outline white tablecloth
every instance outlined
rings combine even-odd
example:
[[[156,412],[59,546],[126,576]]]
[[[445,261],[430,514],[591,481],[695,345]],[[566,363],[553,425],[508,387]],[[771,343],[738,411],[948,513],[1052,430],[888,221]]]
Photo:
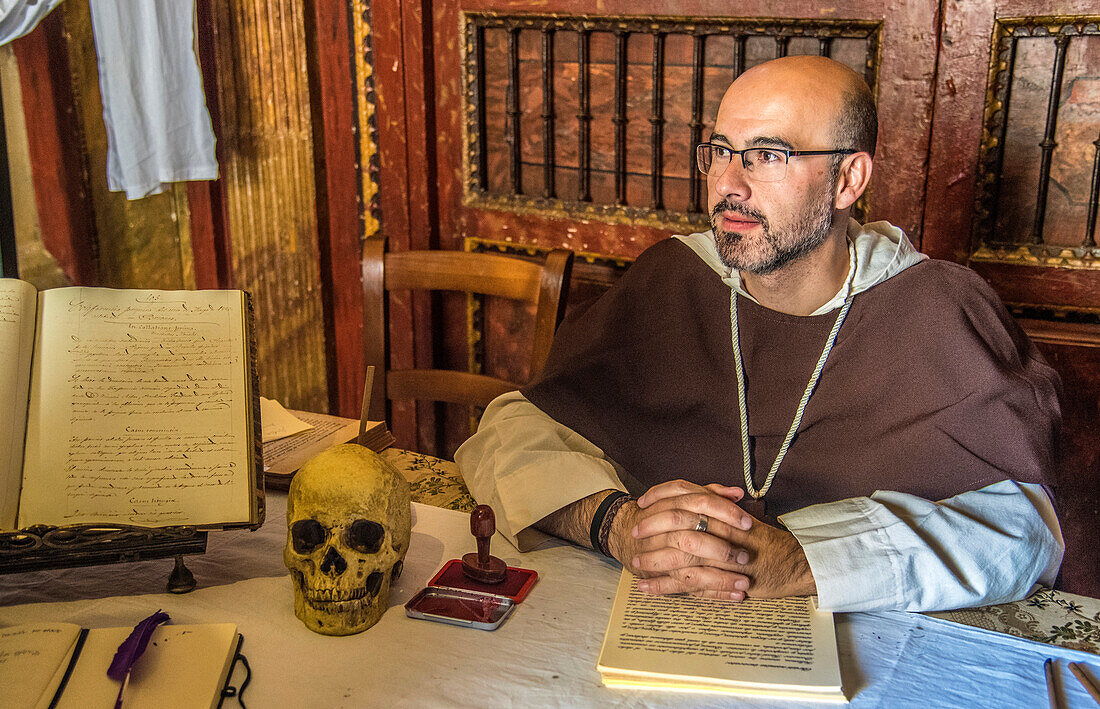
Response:
[[[0,626],[36,621],[66,621],[91,626],[131,625],[161,607],[178,623],[236,622],[245,638],[243,649],[251,664],[254,678],[244,697],[250,709],[269,707],[425,707],[728,706],[807,707],[802,703],[699,694],[673,694],[604,688],[595,667],[620,567],[572,546],[557,544],[521,556],[497,537],[493,550],[510,564],[538,570],[540,581],[510,619],[494,633],[406,618],[402,605],[448,560],[474,549],[467,514],[414,504],[415,524],[404,571],[392,597],[390,610],[375,627],[359,635],[341,638],[320,636],[306,629],[293,615],[291,582],[281,563],[285,536],[285,497],[270,496],[268,522],[259,532],[212,532],[207,555],[188,558],[201,587],[185,596],[162,593],[171,560],[0,576]],[[1100,676],[1094,655],[1022,640],[919,615],[899,612],[837,615],[838,646],[845,690],[853,707],[980,707],[1047,706],[1043,661],[1048,657],[1058,658],[1070,709],[1096,706],[1064,666],[1067,660],[1084,661]]]

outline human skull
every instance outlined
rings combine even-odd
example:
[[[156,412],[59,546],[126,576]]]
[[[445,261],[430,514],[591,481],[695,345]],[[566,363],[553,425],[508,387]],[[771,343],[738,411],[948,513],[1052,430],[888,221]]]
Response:
[[[399,576],[411,536],[411,501],[407,481],[387,462],[367,448],[354,444],[340,444],[320,453],[304,465],[293,478],[287,502],[288,538],[283,561],[290,571],[295,588],[295,614],[310,630],[327,635],[350,635],[367,629],[377,622],[387,609],[391,583]]]

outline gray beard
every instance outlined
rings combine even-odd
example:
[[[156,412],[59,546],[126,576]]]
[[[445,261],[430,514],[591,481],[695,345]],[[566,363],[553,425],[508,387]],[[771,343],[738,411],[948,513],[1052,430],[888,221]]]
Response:
[[[810,210],[795,223],[784,229],[773,230],[767,218],[760,212],[744,205],[723,200],[712,209],[712,223],[718,255],[726,266],[739,271],[745,271],[758,275],[768,275],[814,252],[825,243],[833,225],[833,213],[829,197],[832,192],[831,184]],[[734,212],[760,222],[764,241],[770,248],[771,253],[765,255],[761,262],[748,262],[738,248],[744,238],[742,234],[723,230],[717,226],[723,211]]]

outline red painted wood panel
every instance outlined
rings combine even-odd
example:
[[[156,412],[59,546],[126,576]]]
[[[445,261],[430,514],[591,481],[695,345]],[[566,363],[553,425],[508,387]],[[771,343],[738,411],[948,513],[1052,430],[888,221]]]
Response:
[[[1100,428],[1100,333],[1094,328],[1067,323],[1023,321],[1025,328],[1053,367],[1060,373],[1063,387],[1063,422],[1061,455],[1053,475],[1058,508],[1066,549],[1062,570],[1062,587],[1069,592],[1100,598],[1100,547],[1096,543],[1096,533],[1100,526]]]
[[[969,265],[987,280],[998,293],[1003,301],[1009,304],[1050,308],[1055,310],[1074,309],[1090,309],[1100,314],[1100,274],[1094,269],[1080,269],[1026,266],[989,262],[974,262]]]
[[[55,11],[46,16],[36,29],[12,43],[19,69],[33,183],[42,238],[45,246],[68,277],[77,285],[96,285],[98,280],[96,258],[96,231],[91,197],[86,183],[87,165],[71,81],[63,12]]]
[[[420,22],[420,15],[411,13],[406,4],[396,0],[371,2],[371,21],[374,58],[374,77],[377,102],[378,152],[380,170],[379,195],[382,234],[386,239],[388,249],[396,251],[427,247],[424,213],[428,208],[423,201],[417,202],[411,198],[415,193],[422,201],[429,192],[426,169],[423,163],[426,147],[423,61],[415,56],[424,50],[424,28]],[[423,320],[423,308],[419,309],[420,318],[416,317],[412,301],[406,294],[391,294],[389,305],[390,330],[388,340],[391,361],[395,367],[412,368],[417,360],[414,349],[414,321]],[[395,402],[390,413],[390,426],[399,444],[408,448],[418,448],[416,405]],[[408,95],[406,81],[421,84],[422,88]],[[430,322],[420,328],[422,341],[431,334]],[[419,155],[420,166],[413,165],[410,154]],[[410,64],[421,72],[409,76]]]
[[[436,143],[439,137],[431,104],[447,99],[438,93],[433,58],[437,50],[432,40],[433,4],[428,0],[403,3],[404,85],[406,101],[406,143],[409,178],[406,198],[409,204],[410,226],[408,249],[428,249],[442,247],[435,191],[440,182],[437,172]],[[411,294],[413,355],[417,367],[433,367],[438,346],[435,322],[440,322],[437,307],[427,293]],[[417,450],[434,451],[439,438],[436,416],[432,406],[407,404],[402,415],[408,417],[410,408],[416,410]],[[406,329],[398,322],[391,322],[391,341],[395,336],[408,337]]]
[[[192,249],[196,287],[206,289],[232,289],[233,280],[229,224],[225,209],[226,202],[225,185],[219,170],[219,179],[212,181],[192,181],[187,184]],[[210,0],[196,0],[196,41],[206,103],[216,137],[215,152],[221,166],[220,106],[217,85],[217,63],[214,42],[214,24]]]
[[[691,0],[671,0],[646,6],[645,15],[815,18],[875,20],[884,23],[878,99],[882,126],[874,180],[869,195],[871,218],[890,220],[908,231],[918,243],[923,209],[924,178],[930,131],[939,15],[938,4],[930,1],[913,3],[893,2],[882,4],[851,0],[824,7],[808,2],[786,2],[781,7],[769,2],[746,2],[716,13],[713,3]],[[462,143],[463,101],[459,28],[461,10],[482,11],[592,14],[592,5],[574,0],[559,0],[547,3],[503,3],[492,0],[454,0],[435,4],[435,81],[439,98],[434,102],[437,128],[441,247],[457,247],[464,236],[513,239],[546,247],[560,246],[606,254],[633,257],[670,231],[609,222],[598,217],[575,220],[563,230],[537,215],[517,215],[462,205],[463,147]],[[639,15],[636,3],[614,0],[600,4],[600,15]],[[593,143],[593,153],[611,151],[611,145]]]
[[[306,34],[310,57],[309,68],[315,171],[320,268],[325,325],[330,407],[333,412],[348,417],[358,417],[361,411],[364,370],[363,333],[363,309],[359,264],[361,232],[358,191],[358,167],[356,160],[354,83],[350,71],[354,64],[347,3],[343,0],[311,0],[306,7]]]

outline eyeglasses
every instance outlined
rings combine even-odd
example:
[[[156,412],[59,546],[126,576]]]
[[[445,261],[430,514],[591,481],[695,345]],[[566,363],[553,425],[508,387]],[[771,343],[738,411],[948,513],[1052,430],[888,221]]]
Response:
[[[702,143],[697,146],[697,166],[701,173],[716,177],[724,173],[729,166],[735,153],[740,156],[743,168],[751,179],[760,182],[776,182],[785,179],[789,158],[794,157],[839,154],[846,155],[859,152],[853,149],[813,150],[790,150],[779,148],[752,148],[741,150],[736,150],[724,145],[713,143]]]

